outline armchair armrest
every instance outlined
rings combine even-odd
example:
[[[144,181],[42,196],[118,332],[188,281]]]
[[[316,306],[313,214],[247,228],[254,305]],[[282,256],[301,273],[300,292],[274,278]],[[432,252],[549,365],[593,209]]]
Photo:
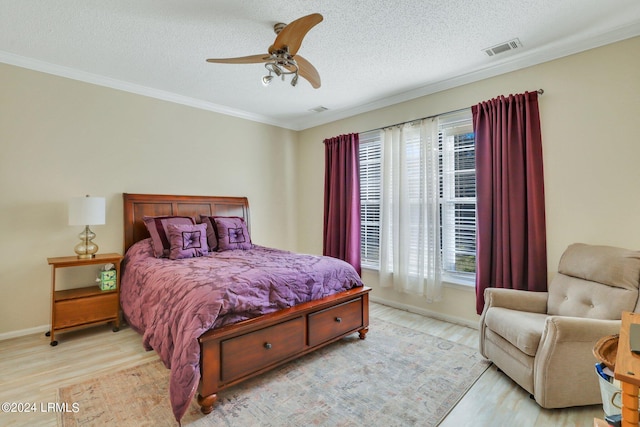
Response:
[[[499,288],[486,288],[484,295],[485,303],[484,312],[491,307],[501,307],[519,311],[539,313],[547,313],[547,306],[548,292],[536,292]]]
[[[594,366],[597,360],[593,354],[593,348],[596,342],[602,337],[619,333],[621,321],[558,316],[553,315],[547,318],[534,364],[534,387],[536,401],[545,408],[563,407],[599,403],[600,399],[597,377],[594,370]]]
[[[546,325],[541,340],[541,344],[550,339],[557,343],[564,342],[587,342],[594,343],[602,337],[610,335],[618,334],[621,326],[621,320],[607,320],[553,315],[546,318]]]

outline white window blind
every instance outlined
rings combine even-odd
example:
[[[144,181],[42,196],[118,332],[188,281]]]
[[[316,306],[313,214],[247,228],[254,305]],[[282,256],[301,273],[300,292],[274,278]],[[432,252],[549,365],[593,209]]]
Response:
[[[379,267],[380,251],[380,218],[381,196],[381,157],[382,151],[380,130],[359,134],[360,179],[361,207],[361,264],[366,267],[375,268]]]

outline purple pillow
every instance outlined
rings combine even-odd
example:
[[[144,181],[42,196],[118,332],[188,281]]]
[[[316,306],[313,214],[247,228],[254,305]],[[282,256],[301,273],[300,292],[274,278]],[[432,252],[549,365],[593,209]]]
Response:
[[[207,240],[210,251],[216,251],[218,248],[218,243],[217,239],[215,222],[213,217],[205,215],[200,216],[201,223],[207,224]]]
[[[152,243],[154,254],[157,258],[169,256],[170,245],[167,232],[167,228],[168,224],[181,225],[191,225],[195,224],[193,218],[185,216],[157,216],[159,217],[144,216],[143,220],[152,240]]]
[[[251,249],[252,245],[248,230],[245,221],[239,217],[219,217],[213,217],[216,227],[218,250],[221,251],[235,249]]]
[[[167,224],[167,228],[170,245],[169,258],[173,260],[187,258],[203,256],[207,255],[209,249],[208,248],[206,234],[206,224],[188,225]]]

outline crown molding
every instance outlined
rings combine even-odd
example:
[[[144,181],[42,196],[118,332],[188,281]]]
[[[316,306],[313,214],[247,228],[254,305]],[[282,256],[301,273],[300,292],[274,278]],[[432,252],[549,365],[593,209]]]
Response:
[[[31,58],[25,57],[4,51],[0,51],[0,62],[32,70],[115,89],[239,118],[296,131],[300,131],[428,95],[553,60],[630,38],[640,35],[640,21],[610,31],[577,40],[557,43],[512,55],[477,70],[380,99],[375,100],[355,107],[338,110],[331,110],[304,118],[287,121],[232,108],[166,91],[156,89],[49,63]]]
[[[640,22],[635,22],[608,32],[573,41],[557,43],[506,57],[499,62],[493,63],[477,70],[440,81],[354,107],[341,110],[331,110],[321,113],[323,116],[313,116],[292,123],[292,128],[299,131],[318,126],[396,104],[482,80],[582,52],[627,39],[640,35]]]
[[[264,116],[185,96],[174,93],[127,82],[71,68],[58,65],[35,59],[14,54],[4,51],[0,51],[0,62],[15,66],[75,80],[136,94],[209,111],[257,122],[289,129],[289,124]]]

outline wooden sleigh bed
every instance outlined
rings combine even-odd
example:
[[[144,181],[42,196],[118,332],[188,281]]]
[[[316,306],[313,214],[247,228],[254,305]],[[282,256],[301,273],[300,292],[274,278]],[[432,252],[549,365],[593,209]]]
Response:
[[[361,339],[365,339],[369,324],[368,296],[370,288],[358,287],[317,300],[307,302],[272,313],[207,331],[199,337],[200,353],[200,371],[201,375],[197,399],[203,413],[207,414],[212,411],[220,391],[329,344],[357,331]],[[150,236],[143,221],[143,216],[168,216],[177,215],[198,218],[202,215],[215,216],[235,216],[243,218],[249,227],[250,220],[248,199],[240,197],[218,197],[130,194],[124,193],[123,197],[124,223],[124,253],[135,243]]]

